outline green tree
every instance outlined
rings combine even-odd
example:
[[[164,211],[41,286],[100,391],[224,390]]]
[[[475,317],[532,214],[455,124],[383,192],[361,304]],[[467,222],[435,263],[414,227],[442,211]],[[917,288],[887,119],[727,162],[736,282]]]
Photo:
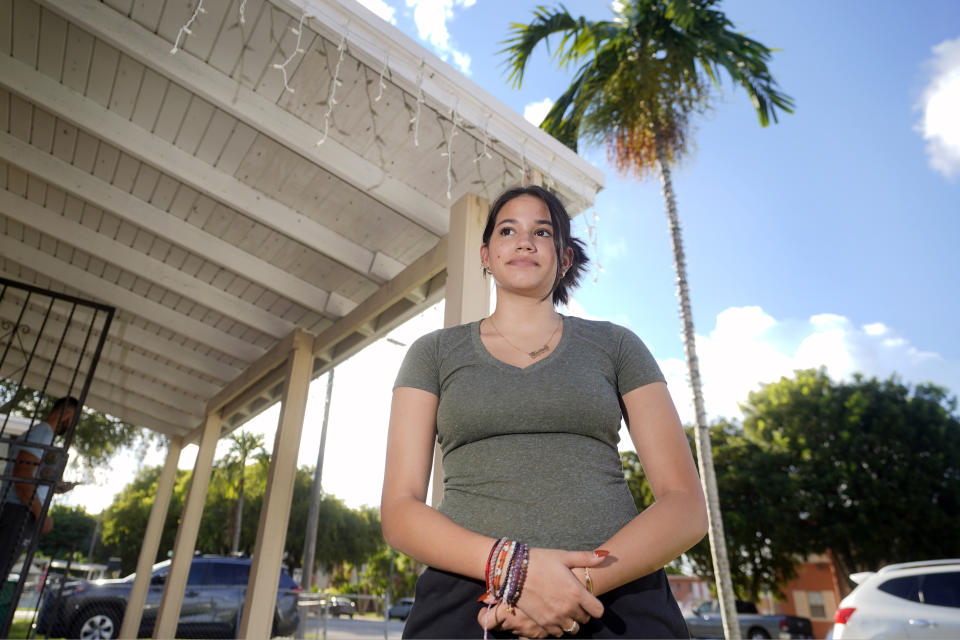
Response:
[[[158,446],[161,442],[160,436],[150,431],[105,414],[84,409],[79,417],[73,436],[70,449],[74,459],[71,463],[89,478],[96,469],[105,467],[113,456],[122,450],[129,449],[142,453],[152,446]],[[19,385],[14,381],[0,378],[0,413],[7,413],[33,419],[41,420],[48,414],[57,398]]]
[[[751,393],[743,406],[745,434],[772,455],[785,455],[792,463],[781,471],[788,477],[796,517],[792,524],[813,550],[831,550],[844,577],[855,571],[874,570],[885,563],[960,555],[960,456],[960,422],[956,399],[943,388],[932,384],[906,385],[894,376],[884,380],[857,375],[850,381],[833,382],[822,369],[797,371],[793,379],[783,378]]]
[[[50,509],[49,514],[55,524],[54,528],[46,535],[40,536],[37,548],[38,553],[53,558],[66,558],[73,550],[76,554],[74,558],[86,557],[90,547],[90,541],[97,526],[97,517],[87,513],[83,507],[54,504]]]
[[[747,437],[739,424],[721,419],[712,425],[710,431],[728,551],[732,567],[731,578],[737,597],[756,602],[762,592],[769,591],[783,598],[781,587],[796,575],[796,563],[809,553],[820,551],[814,547],[799,526],[799,510],[795,498],[795,487],[790,471],[795,462],[789,452],[770,450]],[[687,552],[686,557],[700,576],[714,578],[709,541],[702,541]]]
[[[133,480],[119,492],[104,513],[101,538],[106,554],[121,557],[122,573],[127,574],[135,571],[150,513],[156,494],[162,466],[142,468]],[[173,494],[162,532],[156,561],[166,559],[168,550],[172,550],[175,539],[177,525],[183,506],[183,499],[189,482],[190,472],[178,470]]]
[[[777,120],[777,111],[792,112],[793,100],[779,91],[767,65],[772,53],[766,46],[736,31],[727,16],[714,8],[718,0],[623,0],[612,21],[592,21],[571,16],[564,8],[538,7],[530,24],[513,24],[511,37],[506,41],[510,79],[520,87],[528,60],[540,43],[547,45],[551,35],[560,39],[553,56],[560,66],[580,65],[569,87],[557,100],[540,126],[575,151],[580,138],[606,145],[610,157],[621,173],[643,178],[655,173],[660,175],[672,243],[685,350],[696,417],[696,449],[707,496],[711,543],[721,578],[730,573],[723,555],[723,534],[699,370],[682,238],[670,167],[688,154],[691,116],[706,111],[712,96],[711,84],[719,88],[722,73],[747,92],[762,126]],[[733,636],[735,613],[728,581],[721,588],[726,633]]]
[[[243,519],[243,509],[245,494],[246,467],[249,459],[253,458],[258,454],[266,454],[263,434],[254,434],[242,430],[230,434],[228,438],[231,444],[230,450],[217,467],[222,470],[235,486],[235,506],[231,520],[232,535],[231,552],[236,553],[239,549],[240,536]]]

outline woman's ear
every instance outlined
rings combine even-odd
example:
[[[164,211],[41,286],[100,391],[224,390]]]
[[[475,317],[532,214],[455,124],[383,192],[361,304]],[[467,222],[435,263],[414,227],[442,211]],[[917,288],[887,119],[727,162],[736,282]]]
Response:
[[[574,257],[574,251],[571,247],[567,247],[564,252],[563,257],[561,261],[561,270],[565,272],[572,266]]]
[[[488,267],[489,259],[489,249],[486,244],[482,244],[480,248],[481,267]]]

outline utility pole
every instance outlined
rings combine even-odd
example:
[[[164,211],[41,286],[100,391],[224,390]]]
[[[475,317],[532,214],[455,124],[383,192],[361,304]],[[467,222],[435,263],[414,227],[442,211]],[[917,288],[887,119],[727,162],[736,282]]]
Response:
[[[312,489],[311,500],[309,508],[303,560],[303,578],[306,590],[310,591],[313,584],[313,569],[319,514],[319,504],[323,488],[321,483],[325,444],[334,379],[334,368],[328,372],[327,386],[321,436]]]

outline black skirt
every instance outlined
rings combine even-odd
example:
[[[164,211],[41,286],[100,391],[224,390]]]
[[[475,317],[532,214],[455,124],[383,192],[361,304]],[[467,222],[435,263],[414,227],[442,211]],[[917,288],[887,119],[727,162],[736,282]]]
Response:
[[[598,596],[605,608],[601,618],[591,620],[580,628],[577,638],[690,638],[689,633],[682,615],[668,584],[665,571],[662,569]],[[477,614],[484,605],[477,601],[484,591],[483,582],[451,573],[429,568],[419,578],[416,585],[415,601],[407,619],[403,633],[403,638],[463,638],[478,639],[483,637],[483,630],[477,620]],[[512,633],[504,631],[491,631],[487,637],[508,639],[517,637]]]

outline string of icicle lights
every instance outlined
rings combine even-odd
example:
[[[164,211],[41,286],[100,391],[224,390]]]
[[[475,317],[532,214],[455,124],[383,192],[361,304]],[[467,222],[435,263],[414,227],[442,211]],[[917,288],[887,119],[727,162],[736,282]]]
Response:
[[[335,107],[338,103],[336,96],[337,88],[342,85],[340,70],[347,47],[347,23],[337,49],[338,55],[328,96],[322,137],[315,144],[320,147],[328,138],[330,122]],[[305,12],[300,15],[297,26],[289,29],[297,38],[293,51],[283,62],[271,64],[272,68],[281,72],[285,92],[295,93],[295,89],[290,83],[288,67],[299,55],[306,55],[302,43],[305,21],[312,17]],[[451,128],[441,152],[440,156],[446,159],[447,199],[452,200],[453,174],[453,139],[457,134],[460,127],[460,118],[456,105],[449,112]],[[420,57],[417,68],[415,113],[410,120],[414,146],[419,147],[419,132],[422,110],[425,100],[423,88],[425,61]],[[207,13],[203,6],[205,0],[198,0],[194,10],[185,23],[180,27],[170,54],[178,53],[187,36],[192,35],[193,24],[203,14]],[[482,148],[473,160],[473,164],[493,157],[490,150],[489,124],[493,115],[487,112],[483,128]],[[379,103],[386,87],[385,77],[389,69],[389,52],[386,52],[378,80],[378,93],[374,101]],[[527,174],[526,153],[525,148],[527,140],[523,139],[520,154],[520,169],[521,183],[525,185]],[[246,24],[246,0],[241,0],[238,9],[240,25]],[[596,227],[590,224],[588,228],[593,236]]]

